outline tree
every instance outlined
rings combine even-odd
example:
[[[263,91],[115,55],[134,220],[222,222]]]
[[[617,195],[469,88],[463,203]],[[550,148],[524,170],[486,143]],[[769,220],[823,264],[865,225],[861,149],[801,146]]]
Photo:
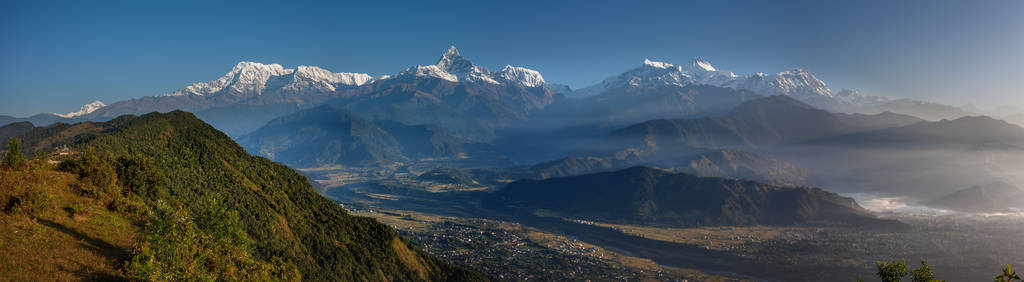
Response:
[[[912,276],[912,281],[917,282],[940,282],[943,280],[936,280],[935,277],[934,271],[931,269],[926,260],[922,260],[920,267],[910,272]]]
[[[994,277],[994,281],[999,282],[1006,282],[1021,281],[1021,277],[1016,274],[1009,265],[1006,265],[1003,271],[1000,275]]]
[[[895,262],[897,261],[886,262],[880,261],[876,261],[877,271],[876,275],[884,282],[897,282],[901,281],[902,277],[907,276],[907,270],[905,261]]]
[[[203,200],[201,214],[194,217],[181,203],[172,205],[163,200],[156,200],[151,210],[148,222],[145,229],[145,242],[137,248],[135,256],[126,263],[126,273],[134,280],[167,281],[301,281],[301,275],[294,263],[282,260],[278,257],[262,260],[250,252],[251,247],[231,241],[234,232],[241,233],[241,223],[237,221],[237,216],[227,209],[218,195],[212,194]],[[204,230],[195,221],[204,222],[214,233]],[[225,219],[228,223],[213,223]]]
[[[164,184],[166,178],[153,164],[153,160],[141,155],[127,155],[125,156],[120,156],[115,160],[114,165],[118,178],[118,182],[123,186],[125,194],[132,194],[140,196],[148,201],[153,201],[166,198],[168,194],[167,188]]]
[[[117,182],[118,178],[117,173],[112,165],[96,154],[95,150],[91,147],[88,147],[79,159],[62,162],[59,167],[60,170],[70,172],[78,175],[80,180],[84,184],[81,190],[84,194],[101,199],[110,200],[116,200],[121,194],[120,188]]]
[[[19,168],[24,162],[24,157],[22,154],[20,147],[21,143],[19,138],[10,138],[8,141],[8,149],[4,157],[3,162],[4,166],[11,168]]]
[[[221,194],[214,192],[209,192],[200,201],[200,207],[195,217],[195,224],[204,232],[210,235],[213,240],[219,243],[224,243],[245,246],[250,243],[244,229],[244,226],[237,212],[230,209],[226,204],[224,198]]]

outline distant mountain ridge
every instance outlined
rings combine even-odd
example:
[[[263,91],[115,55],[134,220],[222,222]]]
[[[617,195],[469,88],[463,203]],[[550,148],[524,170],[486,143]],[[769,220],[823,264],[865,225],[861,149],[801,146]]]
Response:
[[[423,125],[409,125],[388,121],[375,121],[363,118],[349,111],[334,106],[326,105],[278,118],[250,134],[241,137],[238,142],[250,152],[297,167],[318,167],[327,165],[390,166],[410,163],[422,159],[437,159],[457,162],[477,158],[500,163],[502,156],[488,145],[471,141],[453,135],[442,129]]]
[[[949,209],[962,212],[985,213],[1008,212],[1015,208],[1019,208],[1024,207],[1024,192],[1015,186],[1004,182],[1001,181],[982,185],[978,185],[955,192],[941,198],[930,201],[927,205],[940,208]]]
[[[240,62],[227,73],[216,80],[196,83],[168,94],[149,96],[117,102],[80,116],[81,120],[105,120],[124,114],[140,114],[178,110],[189,111],[234,137],[250,132],[274,118],[327,103],[340,104],[348,100],[359,102],[384,97],[380,92],[392,86],[405,84],[422,85],[425,81],[440,80],[418,90],[435,97],[441,95],[433,91],[451,91],[459,85],[466,85],[481,94],[462,100],[437,99],[428,103],[446,104],[441,107],[454,108],[455,113],[444,112],[451,109],[433,109],[419,114],[432,116],[434,111],[440,111],[440,115],[452,114],[461,115],[468,110],[481,112],[485,109],[467,109],[482,100],[498,100],[507,106],[488,102],[497,115],[506,115],[501,108],[506,107],[531,109],[553,103],[551,90],[546,89],[543,77],[536,71],[520,67],[507,66],[494,72],[475,65],[461,56],[453,45],[441,57],[435,65],[415,66],[397,74],[375,77],[362,73],[336,73],[314,66],[299,66],[294,69],[286,69],[280,65],[251,62]],[[515,91],[533,93],[526,96],[539,96],[539,98],[504,99],[507,89],[522,89]],[[515,112],[517,118],[524,118],[525,112]],[[490,135],[488,127],[482,135]],[[407,118],[398,122],[411,123]],[[517,103],[529,105],[520,108]],[[422,102],[410,101],[414,104]]]
[[[193,95],[202,96],[225,95],[256,96],[267,90],[280,89],[301,94],[305,92],[329,92],[341,87],[353,87],[365,84],[374,80],[370,75],[362,73],[333,73],[327,70],[313,66],[299,66],[294,69],[284,69],[280,64],[266,64],[244,61],[239,63],[228,73],[214,81],[196,83],[163,96],[178,96]]]
[[[453,82],[482,82],[494,84],[513,83],[529,87],[539,87],[544,85],[545,81],[539,72],[525,68],[507,65],[500,70],[495,72],[475,65],[467,59],[463,58],[455,46],[450,46],[435,65],[416,65],[395,75],[382,79],[402,79],[431,77],[438,78]]]
[[[646,160],[636,155],[599,157],[592,156],[582,157],[569,157],[534,165],[516,173],[523,179],[544,179],[556,177],[563,177],[616,170],[639,165],[655,166],[676,172],[687,173],[707,177],[715,177],[751,180],[779,186],[799,186],[806,185],[809,177],[809,171],[786,162],[738,149],[722,149],[698,153],[687,156],[680,156],[668,159],[654,158],[656,160]]]
[[[772,74],[758,72],[747,76],[741,76],[729,71],[718,69],[705,60],[695,58],[684,64],[678,65],[646,59],[639,67],[627,70],[621,74],[607,78],[598,84],[581,88],[566,94],[570,97],[588,97],[623,88],[651,88],[668,86],[709,85],[751,91],[764,96],[785,95],[820,108],[835,111],[853,113],[867,113],[871,114],[889,111],[916,116],[931,120],[954,118],[972,114],[969,111],[956,107],[910,99],[891,99],[880,96],[863,95],[855,91],[846,89],[834,93],[823,81],[804,69],[795,68]]]
[[[84,115],[89,114],[101,108],[107,106],[102,102],[98,100],[84,105],[78,111],[74,112],[70,112],[66,114],[58,114],[53,114],[63,118],[72,118]]]
[[[903,126],[857,132],[801,141],[771,148],[771,154],[802,167],[813,168],[825,182],[820,184],[842,192],[880,192],[897,191],[904,194],[931,200],[980,183],[989,183],[1001,180],[1017,183],[1024,178],[1018,166],[1024,161],[1024,128],[985,116],[963,117],[955,120],[925,121]]]
[[[787,95],[805,101],[823,101],[841,98],[834,95],[824,82],[803,69],[793,69],[773,74],[758,73],[748,76],[740,76],[728,71],[718,70],[705,60],[695,58],[685,64],[677,65],[645,59],[642,65],[618,75],[606,79],[599,84],[574,91],[571,95],[577,97],[597,95],[611,89],[626,87],[638,87],[642,88],[669,85],[681,86],[692,85],[709,85],[754,91],[762,95]]]
[[[626,142],[627,146],[655,149],[660,147],[677,149],[686,148],[737,148],[776,145],[839,135],[847,133],[902,126],[922,121],[913,117],[889,113],[876,115],[842,114],[821,110],[787,96],[778,95],[754,100],[741,104],[723,116],[692,119],[652,120],[620,129],[611,133],[609,142]]]
[[[986,147],[998,149],[1005,149],[1024,150],[1024,128],[1004,121],[985,116],[971,116],[950,120],[944,120],[932,122],[922,122],[900,127],[896,127],[874,131],[868,131],[818,140],[808,141],[807,144],[816,145],[827,144],[831,146],[884,147],[913,147],[918,149],[933,148],[958,149],[962,150]]]
[[[516,107],[521,103],[530,103],[532,108],[544,108],[562,94],[570,97],[597,96],[608,92],[625,93],[632,96],[654,94],[646,103],[635,98],[598,99],[612,103],[623,102],[623,107],[661,106],[642,118],[675,118],[714,113],[733,106],[754,96],[787,95],[820,108],[843,112],[876,113],[888,111],[913,115],[932,120],[960,117],[971,113],[960,108],[914,100],[861,95],[855,91],[845,90],[833,93],[824,82],[806,70],[792,69],[772,74],[758,73],[746,76],[715,68],[707,61],[696,58],[682,65],[646,60],[638,67],[606,79],[598,84],[573,91],[564,85],[548,83],[540,72],[522,67],[506,65],[494,71],[475,65],[461,55],[455,47],[451,45],[433,65],[416,65],[391,75],[374,76],[356,72],[334,72],[315,66],[298,66],[294,68],[248,61],[240,62],[218,79],[192,84],[172,92],[117,102],[107,105],[91,103],[79,111],[66,114],[37,116],[30,118],[0,118],[0,125],[15,121],[30,121],[37,125],[47,125],[54,122],[103,121],[125,114],[139,115],[151,112],[190,111],[234,138],[250,132],[273,118],[341,99],[362,95],[367,100],[388,85],[407,83],[417,84],[433,79],[477,89],[481,92],[493,92],[482,96],[505,96],[507,89],[521,88],[528,92],[540,93],[539,98],[505,99],[501,102]],[[750,93],[716,98],[683,93],[692,91],[691,86],[714,86],[745,91]],[[498,123],[476,129],[475,138],[482,140],[493,139],[493,127],[500,128],[509,123],[509,119],[501,119]],[[611,115],[612,119],[622,120],[645,113],[626,111],[623,116]],[[485,108],[472,111],[502,111],[501,107],[490,105]],[[516,112],[516,119],[525,119],[530,113]],[[448,107],[454,106],[467,100],[446,101]],[[597,111],[601,111],[601,103],[587,102],[583,106],[598,106]],[[440,95],[422,87],[417,88],[436,97]],[[655,116],[660,113],[671,113],[673,109],[682,110],[676,114]],[[569,105],[559,109],[577,108],[581,105]],[[638,122],[642,120],[629,120],[622,123]],[[398,120],[411,125],[410,120]],[[541,102],[515,100],[537,100]]]
[[[496,204],[528,209],[540,209],[571,218],[630,224],[642,224],[666,226],[719,225],[758,225],[832,224],[879,227],[900,227],[905,225],[897,222],[877,219],[856,204],[854,200],[815,188],[784,188],[755,182],[708,177],[700,177],[644,167],[634,167],[617,171],[543,180],[523,180],[514,182],[494,194],[492,199]]]

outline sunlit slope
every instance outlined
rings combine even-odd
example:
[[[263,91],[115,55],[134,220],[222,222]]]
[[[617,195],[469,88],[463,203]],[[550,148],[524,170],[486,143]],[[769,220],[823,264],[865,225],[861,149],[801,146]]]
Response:
[[[125,279],[120,270],[131,256],[132,247],[139,238],[142,228],[132,223],[130,219],[106,208],[100,200],[79,196],[74,187],[77,183],[75,175],[50,170],[12,171],[0,169],[0,243],[0,280],[23,281],[66,280],[102,280]]]
[[[368,218],[351,216],[331,201],[317,194],[305,178],[289,168],[266,159],[249,155],[226,135],[186,112],[176,111],[164,114],[153,113],[137,117],[123,116],[105,123],[59,124],[33,130],[22,135],[29,150],[63,144],[80,149],[93,146],[97,152],[119,155],[140,154],[153,159],[155,165],[166,177],[170,195],[194,210],[198,208],[197,199],[207,190],[223,195],[229,208],[237,211],[254,245],[255,253],[263,258],[280,257],[297,265],[305,280],[433,280],[477,278],[472,274],[435,259],[416,249],[388,227]]]

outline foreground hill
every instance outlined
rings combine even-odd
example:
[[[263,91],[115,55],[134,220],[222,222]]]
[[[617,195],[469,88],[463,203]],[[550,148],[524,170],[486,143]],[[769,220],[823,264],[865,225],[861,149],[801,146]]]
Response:
[[[203,198],[213,195],[222,195],[227,210],[236,211],[246,236],[251,239],[253,255],[265,261],[279,258],[296,266],[305,280],[423,280],[476,279],[475,275],[442,262],[413,247],[390,228],[371,219],[351,216],[334,203],[316,193],[305,177],[282,165],[263,158],[251,156],[222,133],[188,113],[175,111],[165,114],[153,113],[141,116],[122,116],[105,123],[56,124],[48,127],[36,128],[21,135],[28,150],[53,148],[58,145],[67,145],[78,151],[90,147],[102,154],[128,156],[134,155],[152,159],[152,165],[165,177],[161,184],[166,187],[167,195],[161,198],[182,204],[186,211],[196,214],[203,212]]]
[[[483,158],[496,161],[501,159],[500,155],[488,145],[474,142],[453,135],[442,129],[423,125],[408,125],[386,121],[373,121],[359,117],[346,110],[331,106],[321,106],[276,119],[252,133],[239,138],[239,143],[253,153],[294,166],[303,167],[318,167],[326,165],[367,166],[387,166],[423,160],[467,161],[473,158]]]
[[[546,210],[568,217],[610,222],[675,226],[712,225],[759,225],[828,224],[881,227],[899,227],[902,223],[877,219],[860,207],[851,199],[815,188],[788,188],[747,181],[708,177],[700,177],[644,167],[634,167],[625,170],[543,180],[523,180],[514,182],[494,193],[493,200],[502,205],[521,208]]]

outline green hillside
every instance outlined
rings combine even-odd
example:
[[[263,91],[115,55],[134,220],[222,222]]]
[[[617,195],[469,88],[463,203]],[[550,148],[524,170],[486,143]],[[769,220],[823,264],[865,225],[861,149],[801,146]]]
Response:
[[[92,148],[106,160],[116,160],[115,156],[137,156],[151,161],[151,166],[164,177],[156,184],[160,191],[144,194],[146,202],[155,202],[154,212],[200,215],[209,210],[209,199],[224,203],[223,209],[236,214],[244,232],[243,238],[257,260],[272,262],[278,260],[295,265],[305,280],[419,280],[478,279],[475,274],[453,267],[416,249],[387,226],[368,218],[351,216],[334,203],[316,193],[306,178],[287,167],[263,158],[251,156],[224,134],[186,112],[176,111],[165,114],[153,113],[141,116],[123,116],[105,123],[60,124],[31,130],[22,135],[26,151],[41,149],[49,150],[58,145],[68,145],[76,153]],[[179,211],[174,209],[174,205],[180,205]]]

